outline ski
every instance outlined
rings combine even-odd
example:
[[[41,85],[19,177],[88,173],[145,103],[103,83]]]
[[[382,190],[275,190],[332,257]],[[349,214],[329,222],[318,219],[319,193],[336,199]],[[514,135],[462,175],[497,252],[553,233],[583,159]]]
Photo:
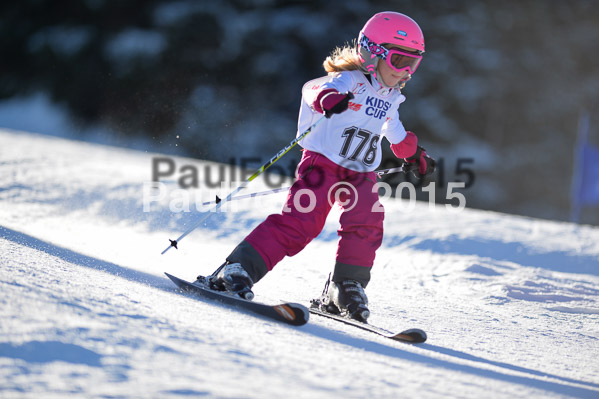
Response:
[[[422,343],[426,341],[427,337],[426,333],[423,330],[414,328],[405,330],[400,332],[392,332],[382,328],[339,315],[330,313],[322,310],[320,306],[320,301],[317,299],[312,301],[312,303],[309,309],[310,313],[325,317],[372,332],[378,335],[398,341],[410,343]]]
[[[239,309],[242,309],[281,322],[296,326],[300,326],[306,324],[309,318],[309,312],[307,308],[301,304],[291,303],[284,303],[276,305],[269,305],[259,302],[249,301],[240,297],[218,291],[212,290],[199,284],[194,284],[169,274],[165,273],[167,277],[177,285],[181,290],[186,291],[205,298],[212,299]]]

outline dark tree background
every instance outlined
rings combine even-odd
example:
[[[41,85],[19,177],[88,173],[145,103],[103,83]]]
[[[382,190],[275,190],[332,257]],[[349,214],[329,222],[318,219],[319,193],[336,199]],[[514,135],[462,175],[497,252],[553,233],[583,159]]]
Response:
[[[578,119],[584,109],[596,113],[599,108],[599,4],[593,0],[366,1],[362,0],[331,1],[221,0],[217,1],[105,0],[67,1],[33,0],[4,2],[0,7],[0,101],[45,92],[57,103],[67,105],[76,126],[101,126],[117,133],[123,140],[143,136],[152,140],[161,151],[226,162],[235,157],[259,157],[264,161],[293,138],[302,84],[324,74],[321,63],[333,48],[355,38],[370,15],[388,9],[405,13],[417,20],[425,33],[427,53],[419,69],[403,91],[408,98],[399,112],[406,127],[417,133],[430,154],[443,160],[443,181],[467,178],[467,174],[455,174],[459,159],[472,159],[461,164],[474,172],[474,184],[463,191],[471,207],[563,220],[568,219],[570,185]],[[584,210],[582,222],[599,224],[598,207]],[[597,145],[599,118],[591,118],[591,143]],[[445,196],[443,190],[436,190],[440,201]]]

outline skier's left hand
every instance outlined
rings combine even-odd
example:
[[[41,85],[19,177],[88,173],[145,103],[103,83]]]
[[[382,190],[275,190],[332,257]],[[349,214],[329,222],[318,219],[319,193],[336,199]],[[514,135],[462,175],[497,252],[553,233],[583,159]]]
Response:
[[[417,177],[421,178],[425,178],[433,174],[435,170],[436,166],[435,160],[427,155],[424,148],[417,146],[416,152],[413,156],[404,159],[407,164],[408,169]]]

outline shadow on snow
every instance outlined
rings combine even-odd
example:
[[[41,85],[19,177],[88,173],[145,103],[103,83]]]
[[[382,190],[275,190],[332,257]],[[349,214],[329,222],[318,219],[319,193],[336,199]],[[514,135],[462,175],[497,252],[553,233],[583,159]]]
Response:
[[[508,364],[485,359],[462,352],[429,344],[419,344],[417,348],[465,361],[475,362],[485,366],[484,368],[466,364],[460,361],[447,360],[435,358],[426,355],[404,350],[396,346],[388,345],[348,335],[312,323],[300,328],[303,332],[338,343],[385,356],[420,363],[426,366],[441,368],[495,380],[528,386],[547,391],[579,398],[596,398],[599,393],[599,384],[576,380]],[[486,367],[504,368],[506,372],[491,370]],[[546,378],[558,380],[563,382],[546,381]],[[516,373],[524,373],[532,376],[515,375]],[[569,384],[583,385],[589,388],[574,386]],[[411,345],[409,344],[397,344],[401,345]]]
[[[397,346],[388,345],[344,334],[316,324],[311,323],[299,328],[303,332],[324,339],[385,356],[419,363],[431,367],[444,368],[450,370],[511,383],[529,386],[548,391],[580,398],[586,398],[597,397],[599,390],[599,384],[576,380],[486,359],[450,349],[428,344],[419,345],[418,348],[438,354],[449,356],[448,360],[436,358],[402,349]],[[157,276],[142,272],[133,270],[58,246],[17,231],[0,226],[0,236],[15,243],[35,249],[57,257],[68,262],[106,272],[134,282],[147,284],[168,292],[175,292],[175,288],[169,288],[167,280]],[[97,364],[98,360],[93,354],[85,353],[84,362],[93,365]],[[479,363],[486,366],[484,368],[462,363],[465,361]],[[487,369],[487,367],[505,368],[505,372]],[[42,361],[50,361],[55,359],[51,356]],[[548,381],[544,378],[550,378],[561,382]],[[14,350],[23,348],[2,348],[6,350]],[[526,374],[530,376],[518,375],[515,373]],[[53,346],[52,349],[64,349]],[[287,328],[298,328],[287,326]],[[455,357],[456,361],[450,359]]]
[[[0,237],[21,245],[46,253],[68,262],[82,266],[106,272],[126,279],[135,282],[151,285],[169,292],[174,292],[166,288],[169,286],[168,280],[151,274],[126,268],[113,263],[79,253],[75,251],[44,241],[24,233],[0,226]]]

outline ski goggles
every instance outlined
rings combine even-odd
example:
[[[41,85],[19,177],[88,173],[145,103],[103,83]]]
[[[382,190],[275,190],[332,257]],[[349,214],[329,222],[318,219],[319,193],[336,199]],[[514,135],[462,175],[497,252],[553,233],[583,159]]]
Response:
[[[397,72],[407,71],[411,74],[413,74],[419,65],[422,59],[422,55],[394,48],[395,49],[388,49],[385,47],[374,42],[364,35],[362,34],[359,41],[359,45],[374,56],[378,56],[386,62],[388,66]]]
[[[398,72],[407,71],[412,75],[418,67],[422,59],[422,55],[411,53],[398,49],[391,49],[387,51],[387,56],[385,59],[386,63],[394,70]]]

